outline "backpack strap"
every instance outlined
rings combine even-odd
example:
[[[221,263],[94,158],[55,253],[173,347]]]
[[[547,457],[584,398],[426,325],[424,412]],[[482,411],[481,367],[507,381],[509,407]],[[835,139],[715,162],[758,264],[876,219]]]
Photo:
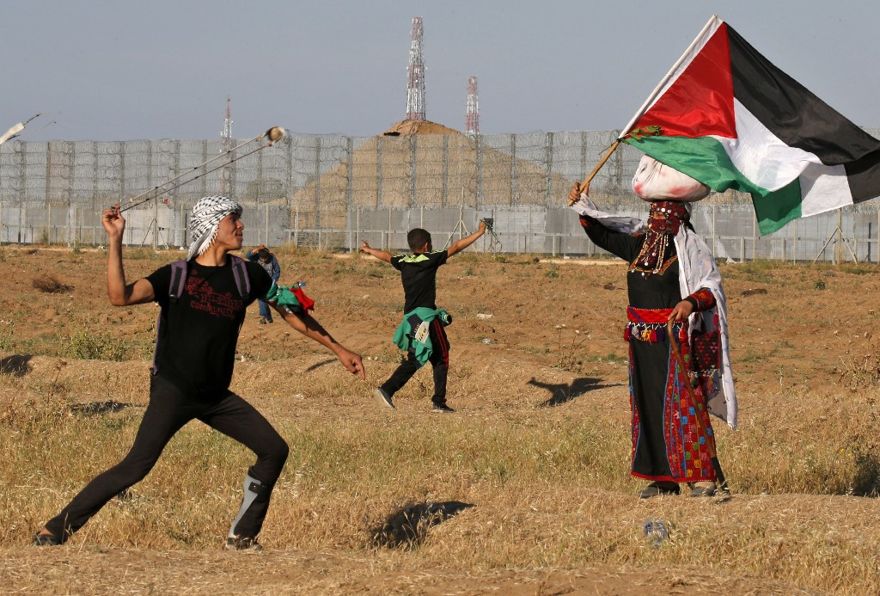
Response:
[[[246,263],[242,258],[234,255],[228,255],[232,262],[232,270],[235,283],[240,296],[243,300],[247,300],[251,292],[251,286]]]
[[[169,298],[173,301],[178,300],[183,294],[185,287],[187,275],[187,260],[179,260],[171,263],[171,277],[169,287]]]
[[[184,292],[186,281],[188,264],[186,260],[179,260],[171,263],[171,276],[169,286],[169,300],[172,302],[177,302]],[[159,339],[162,325],[162,315],[161,311],[157,317],[156,330],[156,338],[153,359],[150,369],[153,375],[157,374],[158,370],[157,361],[157,355]]]

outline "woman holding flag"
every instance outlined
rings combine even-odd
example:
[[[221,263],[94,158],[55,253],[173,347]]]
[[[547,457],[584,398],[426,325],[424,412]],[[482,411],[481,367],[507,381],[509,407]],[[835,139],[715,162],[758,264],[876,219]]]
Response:
[[[709,249],[691,226],[688,202],[704,197],[709,191],[704,185],[645,156],[632,183],[637,195],[651,203],[648,221],[613,216],[598,210],[578,183],[573,186],[569,197],[588,236],[597,246],[629,262],[627,280],[629,303],[624,337],[629,343],[630,400],[632,412],[632,476],[652,481],[641,493],[641,498],[680,493],[679,483],[688,483],[692,496],[713,496],[717,491],[728,492],[715,451],[715,439],[708,413],[715,414],[735,426],[736,404],[727,343],[726,304],[719,274]]]

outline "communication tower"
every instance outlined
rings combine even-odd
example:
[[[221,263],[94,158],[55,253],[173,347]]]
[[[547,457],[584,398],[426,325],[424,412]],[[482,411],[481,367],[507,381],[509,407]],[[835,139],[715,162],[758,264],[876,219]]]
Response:
[[[413,17],[411,31],[411,45],[409,53],[409,61],[407,73],[407,92],[406,119],[411,120],[424,121],[426,117],[425,106],[425,68],[422,53],[423,26],[422,17]]]
[[[476,76],[469,76],[467,83],[467,97],[466,104],[465,131],[467,135],[474,136],[480,134],[479,115],[478,81]]]

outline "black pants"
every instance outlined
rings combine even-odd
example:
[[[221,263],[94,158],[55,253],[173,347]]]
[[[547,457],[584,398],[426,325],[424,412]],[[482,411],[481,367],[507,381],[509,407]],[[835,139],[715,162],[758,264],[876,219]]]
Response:
[[[446,403],[446,392],[449,358],[449,343],[444,327],[438,318],[434,318],[431,323],[429,329],[433,349],[430,359],[433,368],[434,390],[432,402],[439,405]],[[413,353],[409,352],[405,361],[396,369],[392,375],[381,387],[386,392],[391,395],[403,387],[422,365],[418,362]]]
[[[248,475],[257,480],[270,492],[278,478],[288,455],[288,445],[258,411],[240,397],[230,392],[218,401],[205,402],[192,399],[160,376],[152,376],[150,400],[131,450],[121,462],[93,479],[60,513],[46,524],[46,528],[63,541],[80,528],[114,496],[143,479],[156,463],[165,446],[172,436],[190,420],[197,419],[241,443],[257,454],[257,461],[248,471]],[[268,493],[255,515],[247,516],[245,522],[236,526],[239,535],[255,537],[260,531],[268,506]]]

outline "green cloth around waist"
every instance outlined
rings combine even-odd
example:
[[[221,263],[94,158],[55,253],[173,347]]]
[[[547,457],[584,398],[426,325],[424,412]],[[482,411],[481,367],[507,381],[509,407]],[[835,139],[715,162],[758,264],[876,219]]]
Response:
[[[419,307],[404,314],[403,320],[396,330],[392,340],[395,345],[402,350],[412,352],[419,364],[423,365],[430,359],[433,349],[429,331],[429,327],[434,318],[439,318],[446,326],[451,320],[449,313],[444,309],[433,309],[425,307]]]

